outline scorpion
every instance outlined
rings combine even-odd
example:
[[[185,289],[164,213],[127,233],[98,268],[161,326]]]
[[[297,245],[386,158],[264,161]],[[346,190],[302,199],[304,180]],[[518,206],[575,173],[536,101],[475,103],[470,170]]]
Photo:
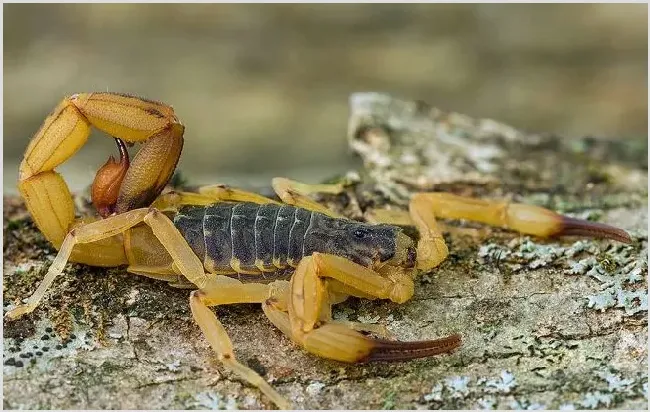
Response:
[[[235,356],[232,342],[210,306],[240,303],[259,303],[270,322],[297,344],[314,355],[342,362],[401,361],[447,353],[461,346],[461,334],[410,343],[388,339],[373,325],[332,319],[332,307],[351,296],[404,303],[414,295],[416,274],[430,271],[447,258],[448,250],[436,218],[469,220],[541,237],[572,235],[599,237],[630,243],[631,239],[625,231],[608,225],[567,217],[538,206],[463,197],[441,192],[415,193],[400,218],[407,219],[420,235],[417,243],[385,215],[373,223],[351,220],[314,201],[310,194],[344,192],[343,183],[311,185],[279,177],[271,181],[280,201],[225,185],[204,186],[195,191],[163,191],[173,174],[182,151],[185,128],[170,105],[126,94],[102,92],[70,95],[59,103],[30,141],[20,165],[18,189],[37,227],[58,252],[39,286],[28,299],[5,314],[13,320],[33,311],[68,261],[103,267],[126,266],[128,272],[168,282],[171,286],[193,288],[189,300],[192,315],[222,365],[259,390],[280,408],[289,409],[292,405],[256,372],[240,363]],[[91,187],[91,200],[98,214],[78,218],[69,188],[55,168],[73,156],[87,142],[92,126],[115,138],[120,154],[119,162],[112,157],[98,170]],[[142,143],[142,147],[131,162],[126,144]],[[380,339],[363,332],[374,332]]]

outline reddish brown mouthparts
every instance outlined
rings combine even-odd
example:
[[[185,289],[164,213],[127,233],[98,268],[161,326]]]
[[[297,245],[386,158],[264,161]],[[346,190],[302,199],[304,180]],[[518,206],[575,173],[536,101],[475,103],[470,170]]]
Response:
[[[115,161],[114,157],[111,155],[108,160],[98,171],[91,187],[91,196],[92,202],[99,214],[103,217],[109,216],[114,212],[114,208],[117,201],[121,185],[130,164],[129,155],[125,144],[120,138],[115,138],[120,154],[120,159],[119,163]]]

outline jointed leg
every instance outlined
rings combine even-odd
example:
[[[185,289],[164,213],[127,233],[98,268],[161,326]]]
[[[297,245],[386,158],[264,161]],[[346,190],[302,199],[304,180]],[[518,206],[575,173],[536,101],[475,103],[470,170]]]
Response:
[[[367,222],[375,224],[388,224],[396,226],[415,226],[414,221],[407,210],[397,209],[379,209],[369,208],[364,213],[364,217]],[[474,238],[480,235],[481,231],[480,229],[466,228],[449,225],[444,222],[436,221],[437,226],[440,232],[456,234],[463,236],[470,236]]]
[[[338,324],[360,332],[369,332],[374,334],[383,338],[388,338],[392,335],[384,325],[343,320],[334,320],[332,317],[332,306],[344,301],[350,296],[362,297],[364,294],[352,288],[348,288],[341,283],[333,279],[324,279],[324,284],[327,295],[321,307],[321,313],[319,317],[319,323],[331,323]],[[370,300],[375,298],[369,295]],[[337,283],[339,287],[333,286]]]
[[[147,209],[138,209],[107,219],[94,222],[76,228],[70,231],[66,236],[61,246],[57,255],[40,285],[39,285],[26,304],[19,306],[8,312],[5,316],[9,319],[15,319],[23,315],[31,312],[35,309],[49,287],[57,276],[61,274],[66,264],[75,245],[80,244],[88,243],[108,238],[121,233],[142,222],[148,211]]]
[[[409,212],[401,209],[376,209],[367,209],[364,213],[364,217],[367,222],[375,224],[388,224],[398,226],[413,226],[414,224]]]
[[[309,194],[320,193],[338,194],[344,191],[344,186],[341,184],[316,184],[314,185],[301,183],[284,178],[277,178],[272,179],[272,185],[276,193],[285,203],[321,213],[325,214],[332,217],[343,217],[332,211],[308,197]]]
[[[195,320],[218,355],[220,361],[243,379],[257,387],[277,404],[285,409],[289,409],[289,404],[267,383],[255,372],[236,361],[232,349],[232,345],[221,323],[207,306],[232,303],[263,302],[275,288],[281,289],[279,285],[243,284],[236,280],[225,277],[208,277],[204,272],[203,265],[173,224],[165,215],[154,209],[143,220],[149,225],[156,236],[171,256],[177,269],[190,281],[202,289],[191,294],[190,301],[191,308]]]
[[[439,265],[448,255],[448,249],[441,233],[436,223],[436,214],[428,201],[416,194],[409,204],[409,211],[416,227],[420,234],[420,238],[417,249],[417,268],[423,270],[429,270]]]
[[[220,201],[241,202],[251,202],[261,204],[280,203],[261,195],[223,185],[212,185],[208,186],[200,187],[198,193],[188,192],[172,192],[166,193],[158,197],[152,206],[163,211],[172,210],[176,210],[181,206],[187,205],[206,206]]]
[[[158,210],[142,208],[76,227],[67,234],[56,257],[43,280],[26,304],[9,311],[6,315],[9,319],[14,319],[24,314],[32,312],[56,277],[62,272],[75,246],[103,240],[122,233],[143,222],[149,225],[154,234],[172,258],[175,266],[182,275],[189,281],[201,288],[208,286],[209,278],[205,273],[202,264],[180,233],[169,219]],[[131,267],[137,271],[138,267]],[[146,268],[149,273],[151,268]]]
[[[175,210],[184,205],[198,205],[205,206],[219,201],[242,202],[251,202],[261,204],[280,203],[265,196],[220,184],[200,187],[198,193],[188,192],[170,192],[160,196],[152,206],[162,211]],[[323,213],[330,216],[341,217],[337,214],[309,198],[307,195],[315,193],[326,193],[337,194],[345,190],[341,184],[327,184],[311,185],[300,183],[283,178],[274,178],[271,185],[284,203]]]
[[[414,225],[420,234],[420,238],[417,249],[417,268],[423,270],[429,270],[437,266],[447,258],[448,254],[448,249],[445,242],[438,224],[436,218],[435,210],[427,200],[416,193],[409,204],[409,211],[378,209],[370,211],[366,217],[373,223],[382,223],[398,225]]]
[[[220,184],[205,186],[199,188],[199,193],[213,198],[217,200],[225,201],[246,202],[251,202],[261,204],[266,204],[270,203],[279,204],[279,202],[253,192],[246,191],[229,186],[227,185]]]
[[[203,266],[182,236],[167,217],[155,209],[141,208],[75,227],[67,234],[61,246],[57,255],[43,280],[26,304],[17,307],[7,313],[6,318],[15,319],[34,310],[56,277],[61,274],[76,245],[82,245],[107,239],[124,232],[143,222],[149,225],[157,238],[169,253],[182,274],[191,282],[200,287],[205,286],[208,279],[203,270]],[[93,249],[89,248],[85,252],[90,253]],[[125,257],[122,263],[126,263]]]
[[[208,306],[212,306],[233,303],[263,303],[275,293],[273,284],[268,285],[256,284],[245,284],[233,279],[220,276],[215,279],[208,288],[192,292],[190,299],[190,306],[194,318],[222,364],[246,381],[258,388],[276,404],[280,409],[291,409],[290,403],[279,394],[260,376],[254,371],[238,362],[235,357],[232,343],[223,326],[214,313]]]

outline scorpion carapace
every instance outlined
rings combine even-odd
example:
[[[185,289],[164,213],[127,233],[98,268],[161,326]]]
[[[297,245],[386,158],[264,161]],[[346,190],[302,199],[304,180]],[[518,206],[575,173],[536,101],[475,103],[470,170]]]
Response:
[[[308,195],[317,192],[338,194],[347,190],[343,184],[308,185],[281,178],[272,179],[273,188],[284,203],[256,194],[221,185],[202,187],[197,193],[171,192],[158,196],[174,170],[182,149],[184,128],[171,107],[159,102],[116,93],[87,93],[64,98],[30,142],[20,167],[19,190],[37,226],[59,251],[44,278],[27,302],[8,311],[6,317],[12,320],[33,311],[68,260],[99,266],[128,265],[128,272],[170,282],[172,286],[197,288],[190,295],[191,313],[222,364],[259,389],[279,406],[288,409],[291,405],[257,373],[237,361],[229,337],[210,306],[238,303],[260,303],[268,319],[293,341],[312,354],[344,362],[360,362],[372,360],[402,360],[448,352],[460,346],[459,334],[414,343],[372,338],[358,331],[388,334],[381,326],[333,320],[331,307],[350,296],[406,302],[414,294],[414,274],[434,269],[449,255],[435,218],[466,219],[542,237],[576,234],[631,242],[627,232],[607,225],[568,218],[541,207],[507,202],[479,200],[443,193],[416,193],[410,201],[408,210],[382,214],[387,219],[413,225],[420,232],[417,245],[396,227],[354,222],[313,201]],[[68,159],[87,141],[91,125],[117,138],[122,160],[102,166],[93,186],[93,200],[102,218],[92,217],[75,220],[74,203],[65,182],[53,169]],[[133,161],[129,163],[123,141],[144,144]]]
[[[303,258],[317,252],[340,256],[365,267],[377,269],[386,264],[408,267],[414,267],[415,245],[411,239],[401,233],[401,228],[389,225],[373,225],[351,220],[334,218],[321,213],[294,206],[270,203],[262,205],[250,202],[223,202],[207,206],[183,206],[173,218],[174,224],[202,262],[206,272],[214,274],[266,274],[279,272],[288,273],[285,269],[295,269]]]

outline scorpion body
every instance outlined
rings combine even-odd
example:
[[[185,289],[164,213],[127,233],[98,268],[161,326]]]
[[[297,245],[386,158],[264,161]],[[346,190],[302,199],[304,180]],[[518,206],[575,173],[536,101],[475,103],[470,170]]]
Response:
[[[222,202],[206,206],[184,206],[172,218],[176,227],[202,262],[207,273],[223,275],[238,275],[239,280],[256,282],[288,279],[303,258],[316,252],[336,254],[365,267],[371,267],[376,258],[383,263],[394,257],[398,238],[406,239],[399,228],[389,225],[373,225],[341,218],[334,218],[321,213],[289,205],[270,203],[261,205],[249,202]],[[415,245],[411,243],[409,251],[413,265],[415,258]]]

